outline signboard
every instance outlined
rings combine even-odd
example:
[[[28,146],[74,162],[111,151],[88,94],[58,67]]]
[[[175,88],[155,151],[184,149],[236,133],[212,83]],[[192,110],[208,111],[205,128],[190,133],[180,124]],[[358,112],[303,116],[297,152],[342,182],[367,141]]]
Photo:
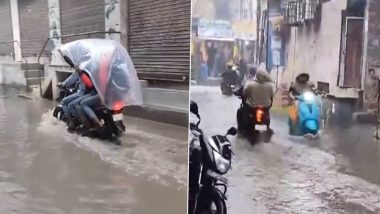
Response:
[[[280,50],[282,48],[282,44],[281,37],[277,35],[272,35],[271,40],[271,49]]]
[[[247,40],[255,40],[256,38],[256,22],[255,22],[251,20],[241,20],[237,21],[234,21],[232,24],[232,30],[234,38],[238,39]]]
[[[272,62],[273,66],[280,66],[281,64],[281,55],[280,50],[272,50]]]
[[[198,22],[198,36],[201,37],[221,38],[230,38],[233,36],[231,24],[229,21],[219,20],[215,20],[199,19]]]
[[[266,60],[267,64],[267,70],[271,71],[274,67],[283,66],[284,64],[285,59],[284,61],[285,52],[283,44],[281,35],[278,30],[278,25],[281,25],[283,18],[279,16],[274,16],[270,18],[269,17],[268,27],[267,38],[268,36],[267,47],[267,56]]]

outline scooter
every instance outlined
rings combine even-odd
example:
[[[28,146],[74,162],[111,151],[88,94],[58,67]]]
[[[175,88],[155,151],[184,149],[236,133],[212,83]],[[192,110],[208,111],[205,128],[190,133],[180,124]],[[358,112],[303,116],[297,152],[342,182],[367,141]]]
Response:
[[[243,90],[243,86],[233,92],[235,96],[237,96],[242,102],[240,108],[237,113],[237,119],[239,126],[238,128],[240,133],[243,133],[248,139],[251,143],[255,143],[261,140],[265,142],[270,142],[273,132],[270,128],[270,117],[269,108],[263,106],[250,109],[250,112],[244,113],[244,105],[246,105],[242,94]]]
[[[108,139],[116,144],[120,144],[120,137],[125,131],[125,126],[123,122],[123,108],[117,111],[113,111],[108,109],[101,105],[98,109],[94,109],[97,116],[102,123],[102,128],[95,130],[87,130],[80,121],[79,119],[75,119],[74,124],[76,125],[76,129],[77,133],[88,136],[93,137],[104,139]],[[61,104],[60,104],[55,107],[53,112],[53,116],[58,119],[66,123],[68,122],[63,113],[63,108]],[[66,97],[76,92],[77,88],[72,88],[60,87],[59,100],[61,100]]]
[[[297,97],[298,102],[297,111],[297,118],[289,117],[289,131],[290,135],[299,136],[303,136],[309,139],[317,139],[320,129],[320,122],[321,114],[320,101],[318,97],[311,91],[307,91]]]
[[[223,95],[231,96],[232,95],[234,90],[242,85],[242,79],[243,79],[241,75],[242,75],[237,66],[234,66],[230,69],[226,69],[226,71],[222,73],[221,78],[222,76],[221,87],[221,91]]]
[[[234,127],[230,128],[225,135],[215,135],[208,138],[199,127],[201,119],[198,110],[198,105],[191,100],[190,111],[199,118],[197,123],[190,123],[190,130],[192,134],[192,137],[189,144],[189,170],[188,213],[191,214],[207,213],[222,214],[227,214],[227,209],[225,201],[227,200],[226,195],[228,180],[223,175],[227,173],[231,167],[231,160],[232,156],[231,143],[228,138],[229,135],[236,135],[237,131]],[[219,190],[223,187],[223,191]]]

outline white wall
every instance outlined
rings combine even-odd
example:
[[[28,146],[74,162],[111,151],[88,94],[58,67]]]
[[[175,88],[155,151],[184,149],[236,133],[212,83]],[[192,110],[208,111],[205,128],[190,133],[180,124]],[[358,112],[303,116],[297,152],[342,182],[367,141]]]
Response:
[[[120,27],[121,21],[121,15],[120,4],[119,0],[105,0],[105,31],[112,31],[112,30],[116,31],[120,31],[121,25]],[[106,35],[106,39],[107,38],[121,42],[120,41],[121,37],[120,34],[112,34],[110,35]]]
[[[329,83],[330,87],[330,93],[338,97],[356,97],[357,93],[355,89],[342,89],[337,86],[337,81],[339,70],[340,46],[341,34],[342,12],[346,7],[346,0],[334,0],[323,4],[321,19],[319,30],[315,30],[314,24],[304,25],[301,27],[293,27],[291,30],[291,35],[287,46],[286,47],[286,61],[285,70],[281,79],[286,82],[294,81],[297,74],[304,72],[309,73],[312,81],[316,84],[317,81]]]

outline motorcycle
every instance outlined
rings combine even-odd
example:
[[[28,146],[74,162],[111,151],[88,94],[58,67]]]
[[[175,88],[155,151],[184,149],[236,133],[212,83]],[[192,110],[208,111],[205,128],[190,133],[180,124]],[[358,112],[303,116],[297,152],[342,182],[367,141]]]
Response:
[[[225,95],[230,96],[232,95],[234,90],[242,85],[242,75],[237,66],[233,66],[231,69],[227,69],[226,71],[222,73],[221,89],[222,94]]]
[[[86,130],[83,126],[79,118],[74,119],[74,123],[76,128],[77,133],[85,135],[99,138],[103,139],[107,139],[117,144],[121,144],[119,138],[125,131],[125,126],[123,122],[123,111],[122,109],[118,111],[113,111],[108,109],[104,106],[100,106],[99,108],[95,109],[95,113],[99,119],[103,124],[101,128],[97,130]],[[58,119],[66,123],[68,122],[63,112],[63,108],[61,104],[58,104],[55,108],[53,112],[53,116]],[[77,88],[74,87],[70,88],[64,87],[60,87],[59,98],[61,100],[70,95],[76,92]]]
[[[119,144],[119,136],[125,131],[125,127],[123,123],[123,109],[127,106],[142,106],[142,92],[139,80],[133,63],[126,49],[119,43],[113,40],[105,39],[82,39],[71,42],[65,44],[60,47],[59,51],[65,61],[73,68],[75,68],[76,72],[85,73],[90,79],[94,89],[103,104],[96,109],[93,109],[101,123],[101,127],[95,130],[89,130],[86,128],[81,128],[82,124],[77,121],[77,132],[85,135],[108,139],[114,141]],[[62,106],[58,105],[52,114],[57,118],[65,121]],[[76,92],[69,89],[63,89],[69,91],[69,93],[63,92],[59,94],[65,98],[68,94]]]
[[[303,136],[309,139],[313,139],[317,138],[320,130],[321,111],[321,107],[320,102],[317,96],[311,91],[307,91],[297,97],[298,103],[297,107],[294,106],[293,109],[296,110],[289,118],[289,134],[296,136]]]
[[[223,175],[227,173],[231,167],[231,161],[232,155],[231,144],[228,138],[229,135],[233,136],[236,135],[237,130],[233,127],[229,129],[225,135],[215,135],[211,137],[207,137],[199,127],[201,118],[198,112],[198,105],[191,100],[190,111],[199,118],[197,123],[190,123],[190,130],[193,136],[190,141],[189,158],[189,194],[188,213],[191,214],[212,213],[217,214],[227,214],[227,209],[225,201],[227,200],[226,195],[228,180]],[[219,190],[223,187],[223,191]]]
[[[270,117],[269,108],[263,106],[249,109],[251,111],[243,114],[245,102],[243,96],[243,85],[232,93],[236,96],[242,101],[239,109],[237,115],[237,120],[239,125],[238,129],[253,143],[260,141],[258,140],[262,140],[265,142],[270,142],[273,132],[270,128]]]

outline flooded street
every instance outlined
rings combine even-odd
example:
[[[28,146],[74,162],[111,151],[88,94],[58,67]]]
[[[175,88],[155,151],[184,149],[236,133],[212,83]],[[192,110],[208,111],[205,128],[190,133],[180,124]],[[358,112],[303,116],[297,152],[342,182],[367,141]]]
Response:
[[[0,213],[34,213],[38,214],[71,213],[131,213],[135,214],[158,213],[185,213],[187,200],[186,194],[187,170],[187,128],[180,127],[129,117],[125,119],[126,128],[121,147],[99,140],[82,137],[68,133],[63,125],[52,117],[51,110],[54,106],[53,102],[39,99],[31,100],[17,97],[17,92],[12,89],[0,88]]]
[[[323,134],[318,142],[312,142],[302,138],[290,137],[287,132],[286,117],[272,112],[272,126],[275,132],[271,143],[263,143],[253,146],[244,139],[236,137],[231,138],[234,154],[232,164],[232,168],[227,175],[229,182],[227,194],[228,212],[241,214],[264,213],[366,213],[372,214],[380,213],[380,142],[373,142],[373,130],[370,126],[356,125],[348,130],[338,130]],[[193,86],[191,99],[197,102],[202,119],[201,126],[208,135],[225,133],[229,127],[236,126],[236,112],[241,102],[238,98],[222,96],[219,87],[207,87]]]

